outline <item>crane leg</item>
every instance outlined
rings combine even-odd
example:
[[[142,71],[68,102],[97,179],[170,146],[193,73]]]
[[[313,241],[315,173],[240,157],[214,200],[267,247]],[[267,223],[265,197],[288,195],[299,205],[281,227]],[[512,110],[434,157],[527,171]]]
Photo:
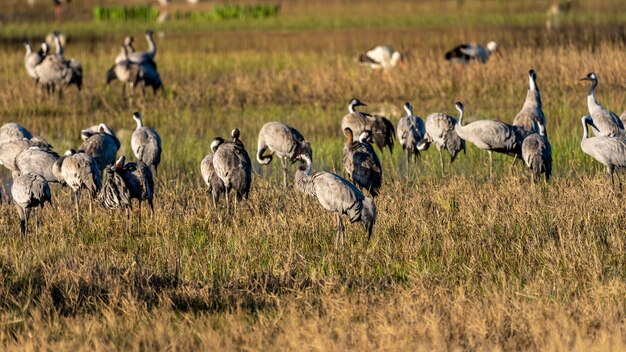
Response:
[[[287,187],[287,162],[286,157],[282,157],[281,160],[283,175],[283,188],[286,189]]]
[[[39,212],[41,210],[35,209],[35,238],[38,238],[38,234]]]
[[[76,213],[76,217],[77,225],[81,224],[80,223],[79,208],[79,198],[80,190],[78,190],[74,192],[75,207]]]
[[[137,232],[137,236],[139,237],[141,233],[140,229],[141,223],[141,201],[139,201],[138,214]]]
[[[438,150],[439,154],[440,164],[442,175],[443,176],[445,176],[444,171],[444,167],[443,156],[441,150]]]
[[[226,208],[227,212],[227,214],[230,208],[230,198],[229,194],[230,192],[230,188],[226,188],[226,192],[225,197],[226,195],[227,210]]]
[[[493,180],[493,164],[492,151],[488,151],[489,155],[489,169],[490,179]]]
[[[409,149],[406,149],[406,172],[408,176],[409,169],[410,153]]]
[[[622,182],[618,172],[615,172],[615,175],[618,181],[620,195],[622,192]]]

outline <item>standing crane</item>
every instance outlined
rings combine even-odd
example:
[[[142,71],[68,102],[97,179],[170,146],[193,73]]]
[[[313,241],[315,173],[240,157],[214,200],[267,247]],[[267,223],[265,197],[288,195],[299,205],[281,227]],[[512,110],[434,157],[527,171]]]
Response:
[[[108,177],[98,197],[102,205],[108,209],[116,209],[120,207],[126,208],[127,210],[132,209],[132,199],[137,199],[139,205],[137,227],[138,235],[140,234],[141,216],[141,207],[142,201],[147,200],[153,213],[153,197],[154,183],[152,173],[149,166],[141,161],[125,163],[125,157],[121,156],[115,164],[107,169]]]
[[[583,126],[583,134],[581,142],[581,148],[583,152],[591,156],[605,166],[607,172],[610,176],[611,180],[612,192],[614,189],[614,174],[618,177],[620,194],[622,190],[622,183],[619,175],[615,172],[617,168],[626,168],[626,140],[620,137],[603,136],[589,137],[587,124],[597,129],[595,122],[591,116],[587,115],[582,117],[581,121]]]
[[[121,145],[115,134],[111,128],[102,122],[98,127],[98,132],[93,132],[91,128],[81,131],[81,138],[84,140],[78,150],[79,153],[83,152],[93,157],[96,161],[101,172],[109,165],[112,165],[115,161],[116,155]]]
[[[223,181],[218,177],[215,171],[213,164],[213,158],[216,151],[219,146],[224,143],[223,138],[217,137],[213,139],[211,146],[211,151],[201,162],[201,171],[202,177],[207,186],[207,191],[211,194],[213,202],[214,207],[217,207],[217,204],[221,195],[226,193],[226,188]]]
[[[56,55],[60,57],[70,70],[71,74],[68,82],[67,80],[67,85],[76,85],[79,91],[82,89],[83,74],[82,65],[75,58],[65,59],[64,52],[63,44],[61,40],[61,34],[55,31],[53,34],[54,36],[54,41],[56,49]]]
[[[99,191],[102,187],[101,174],[97,163],[93,157],[85,153],[78,153],[74,150],[70,149],[54,163],[53,171],[58,175],[56,177],[63,180],[72,190],[75,203],[77,224],[80,220],[79,203],[81,189],[83,189],[90,193],[92,199],[96,199]]]
[[[45,47],[42,44],[42,48],[38,51],[34,51],[30,42],[25,42],[24,44],[26,51],[24,58],[24,65],[29,76],[35,80],[38,78],[35,68],[38,65],[42,62],[47,52],[47,44],[44,43]]]
[[[335,242],[335,248],[337,248],[340,236],[342,245],[344,244],[344,226],[341,219],[341,215],[347,215],[352,223],[360,221],[364,226],[368,236],[368,242],[371,238],[373,227],[376,221],[377,209],[375,204],[372,198],[365,197],[357,187],[345,179],[333,173],[321,171],[317,172],[312,172],[312,161],[307,155],[301,155],[297,158],[304,162],[297,170],[295,176],[295,187],[301,192],[309,196],[315,197],[325,210],[336,213],[337,225],[337,232]]]
[[[546,184],[550,177],[552,169],[552,153],[545,126],[537,115],[536,122],[539,128],[539,132],[531,134],[524,139],[522,145],[522,158],[532,173],[532,181],[535,182],[539,179],[541,173],[544,173]]]
[[[425,138],[426,132],[425,125],[421,118],[413,113],[413,108],[409,101],[404,104],[404,109],[407,115],[399,119],[397,127],[397,137],[402,147],[406,152],[406,166],[408,171],[410,157],[412,156],[416,159],[419,155],[419,150],[417,146],[420,141]]]
[[[230,133],[235,141],[224,143],[217,143],[213,157],[213,164],[215,172],[225,185],[226,189],[226,195],[227,205],[229,208],[230,202],[229,194],[230,190],[234,189],[236,193],[236,200],[240,201],[244,198],[248,198],[251,182],[251,160],[243,145],[238,138],[240,134],[239,129],[235,129]]]
[[[133,117],[136,123],[136,128],[132,135],[131,142],[131,146],[134,154],[137,159],[142,161],[148,165],[154,168],[155,175],[158,175],[158,165],[160,164],[162,147],[161,139],[158,133],[152,128],[143,126],[142,116],[140,112],[134,112]]]
[[[382,152],[386,146],[392,152],[393,150],[395,134],[395,129],[392,123],[386,118],[382,116],[375,116],[355,110],[357,106],[367,106],[358,99],[354,98],[349,101],[349,113],[343,117],[341,127],[343,132],[344,128],[349,128],[353,131],[355,142],[364,130],[368,130],[372,132],[373,136],[373,141]]]
[[[310,143],[294,128],[284,123],[275,121],[269,122],[263,125],[259,133],[256,160],[262,165],[267,165],[272,161],[274,153],[279,157],[282,165],[283,175],[283,186],[286,190],[287,184],[287,171],[288,161],[295,162],[297,157],[302,154],[305,154],[312,158],[312,151]],[[269,149],[272,153],[264,156],[264,152]]]
[[[431,144],[435,144],[439,154],[440,164],[442,175],[444,172],[444,164],[443,160],[442,149],[446,149],[450,155],[450,163],[452,164],[461,150],[465,153],[466,148],[464,140],[460,138],[456,132],[455,128],[457,121],[455,118],[444,113],[438,113],[433,113],[427,116],[425,124],[425,136],[417,145],[418,150],[423,151],[428,149]]]
[[[457,124],[455,129],[460,138],[470,142],[479,148],[488,151],[489,155],[490,173],[490,178],[493,179],[493,167],[492,152],[496,152],[517,157],[521,157],[521,148],[524,137],[523,132],[516,126],[510,125],[500,121],[494,120],[480,120],[472,122],[466,125],[462,124],[464,112],[464,105],[458,101],[455,105],[460,114]]]
[[[108,84],[112,81],[116,79],[122,82],[122,93],[124,98],[126,98],[126,87],[128,84],[128,90],[131,98],[134,94],[134,91],[137,85],[141,80],[141,64],[134,63],[128,60],[128,46],[122,44],[121,49],[124,59],[118,62],[117,57],[115,64],[108,70],[106,75],[107,77],[106,83]]]
[[[595,72],[591,72],[587,75],[579,80],[587,80],[592,82],[587,98],[587,106],[588,104],[589,115],[593,121],[594,133],[597,136],[602,136],[626,138],[626,132],[623,124],[619,117],[613,112],[607,109],[598,103],[595,97],[595,90],[598,84],[598,77]]]
[[[346,171],[349,175],[352,182],[356,185],[362,188],[367,189],[372,197],[378,196],[382,182],[382,169],[381,164],[373,148],[368,141],[371,136],[369,131],[363,131],[357,142],[353,142],[353,131],[349,128],[345,128],[344,132],[346,139],[343,150],[343,161]]]
[[[528,77],[529,83],[529,87],[525,101],[521,110],[514,119],[513,124],[514,126],[518,126],[523,132],[525,136],[526,136],[539,132],[538,124],[543,124],[545,128],[546,121],[545,116],[542,110],[542,103],[539,89],[536,82],[536,72],[531,69]]]
[[[25,173],[16,178],[11,189],[12,198],[17,207],[20,220],[20,229],[22,234],[26,235],[28,231],[27,223],[32,209],[39,207],[43,208],[46,202],[51,204],[51,192],[48,183],[44,177],[40,175],[31,173]],[[38,234],[38,212],[36,213],[35,228],[36,237]]]

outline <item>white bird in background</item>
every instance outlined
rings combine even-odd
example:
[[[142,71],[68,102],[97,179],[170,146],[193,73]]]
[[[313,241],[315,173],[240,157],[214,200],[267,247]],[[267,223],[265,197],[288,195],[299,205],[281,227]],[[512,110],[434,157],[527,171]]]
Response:
[[[598,103],[595,97],[595,90],[598,84],[598,77],[595,72],[591,72],[587,75],[579,80],[587,80],[592,82],[587,98],[587,102],[589,113],[589,115],[593,121],[592,127],[594,127],[594,134],[597,136],[604,136],[626,138],[626,131],[624,130],[624,126],[620,118],[613,112],[604,107]]]
[[[498,47],[497,43],[494,41],[490,41],[485,48],[475,43],[469,43],[461,44],[446,53],[445,58],[446,60],[458,63],[467,64],[474,62],[486,63],[491,55],[494,53],[499,56],[503,56]]]
[[[358,59],[360,64],[366,65],[375,70],[392,68],[398,65],[403,66],[404,64],[404,55],[390,47],[381,45],[373,48],[361,54]]]

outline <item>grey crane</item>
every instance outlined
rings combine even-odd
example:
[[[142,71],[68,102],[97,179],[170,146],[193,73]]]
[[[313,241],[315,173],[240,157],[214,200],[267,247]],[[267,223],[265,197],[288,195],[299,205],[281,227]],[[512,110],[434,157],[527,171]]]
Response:
[[[524,139],[522,145],[522,158],[532,173],[532,181],[535,182],[539,179],[541,172],[545,175],[546,184],[550,177],[552,169],[552,153],[545,126],[537,115],[536,122],[539,128],[539,132],[531,134]]]
[[[106,75],[107,77],[106,83],[108,84],[117,78],[122,84],[122,91],[124,98],[126,95],[126,86],[128,86],[129,93],[131,97],[134,95],[134,90],[141,80],[142,75],[141,68],[141,64],[135,63],[128,60],[128,46],[122,44],[121,48],[122,54],[125,59],[120,61],[116,60],[115,64],[108,70]]]
[[[153,205],[154,185],[152,174],[149,166],[141,161],[125,163],[125,157],[121,156],[115,163],[115,164],[107,169],[108,176],[105,185],[103,186],[98,198],[103,206],[108,209],[116,209],[122,207],[127,209],[132,209],[132,199],[137,199],[139,205],[137,227],[138,235],[140,234],[141,216],[141,202],[147,200],[153,213],[154,211]]]
[[[460,114],[455,130],[459,137],[470,142],[479,148],[488,151],[489,155],[490,171],[490,178],[493,178],[493,167],[492,152],[496,152],[517,157],[521,157],[521,148],[524,137],[523,131],[516,126],[510,125],[500,121],[494,120],[480,120],[472,122],[466,125],[462,124],[464,112],[464,105],[458,101],[455,105]]]
[[[529,87],[525,101],[521,110],[516,116],[513,122],[513,126],[518,126],[524,133],[527,136],[531,134],[539,132],[538,124],[541,123],[545,128],[546,121],[545,116],[542,110],[542,103],[539,89],[536,82],[536,72],[531,69],[528,76],[529,83]]]
[[[23,151],[33,146],[45,149],[51,149],[52,147],[46,140],[41,137],[36,136],[30,139],[24,138],[18,140],[14,140],[0,144],[0,165],[3,165],[12,172],[14,178],[19,176],[19,170],[16,164],[16,157]]]
[[[582,117],[581,121],[583,126],[583,134],[581,142],[581,148],[583,152],[591,156],[605,166],[607,172],[611,178],[612,191],[614,188],[614,174],[618,177],[620,192],[622,191],[622,182],[617,173],[615,173],[616,169],[626,167],[626,140],[620,137],[601,136],[593,137],[588,136],[588,124],[597,129],[595,122],[591,116],[587,115]]]
[[[236,192],[236,200],[239,201],[248,197],[251,184],[251,161],[247,152],[238,137],[240,133],[238,129],[234,129],[231,134],[233,138],[233,142],[220,143],[215,146],[215,151],[213,155],[213,164],[216,174],[222,181],[226,188],[226,192],[227,207],[230,203],[229,195],[231,189]]]
[[[53,170],[53,166],[59,157],[59,155],[51,149],[32,146],[17,155],[15,159],[15,164],[19,171],[19,175],[30,173],[39,175],[45,178],[47,182],[56,182],[61,183],[62,181],[55,176]]]
[[[587,75],[579,80],[587,80],[592,82],[587,98],[587,106],[588,104],[589,115],[593,121],[594,133],[597,136],[602,136],[626,138],[626,132],[623,124],[619,117],[613,112],[607,109],[598,103],[595,97],[595,90],[598,84],[598,77],[595,72],[591,72]]]
[[[99,192],[102,186],[101,174],[97,163],[93,157],[85,153],[78,153],[74,150],[70,149],[54,163],[53,169],[58,179],[62,179],[72,190],[75,203],[77,223],[80,221],[79,202],[81,190],[86,190],[90,195],[92,199],[96,199]]]
[[[14,180],[11,190],[12,198],[18,210],[20,221],[20,230],[23,235],[26,235],[28,231],[28,219],[33,208],[41,207],[43,209],[46,202],[51,204],[51,192],[48,183],[44,177],[40,175],[32,173],[25,173]],[[38,211],[35,222],[36,236],[38,233]]]
[[[442,149],[446,149],[450,155],[450,161],[452,164],[461,150],[465,153],[466,148],[465,141],[458,136],[455,129],[457,120],[453,117],[444,113],[437,112],[427,116],[425,124],[425,136],[422,140],[418,142],[417,148],[421,151],[427,150],[431,144],[435,144],[439,154],[440,163],[442,174],[444,173],[444,164],[443,160]]]
[[[207,185],[207,191],[211,194],[213,202],[214,207],[217,207],[217,204],[221,195],[226,193],[226,188],[223,181],[218,177],[215,171],[213,164],[213,158],[216,151],[219,146],[224,143],[223,138],[217,137],[213,139],[211,146],[211,151],[201,162],[201,171],[202,177],[204,181]]]
[[[398,65],[403,66],[404,64],[404,55],[400,52],[388,46],[379,45],[361,54],[358,59],[358,63],[368,66],[374,70],[389,69]]]
[[[158,133],[152,128],[143,126],[142,114],[139,112],[134,112],[133,117],[136,123],[136,128],[132,135],[131,142],[131,146],[134,154],[137,159],[142,161],[148,165],[154,168],[155,175],[158,175],[158,165],[160,164],[162,147],[161,139]]]
[[[321,171],[313,172],[311,159],[305,155],[301,155],[297,158],[304,162],[297,170],[295,176],[295,187],[301,192],[309,196],[315,197],[325,210],[336,213],[337,225],[337,232],[335,242],[335,248],[337,248],[340,236],[343,247],[344,239],[344,226],[341,219],[341,215],[347,215],[352,223],[360,221],[364,226],[368,236],[368,241],[371,239],[372,231],[376,221],[377,209],[373,199],[365,196],[358,188],[348,181],[340,176],[333,173]]]
[[[404,109],[407,115],[399,119],[397,127],[397,138],[402,147],[406,152],[406,164],[407,170],[409,165],[410,157],[413,156],[415,160],[419,155],[418,143],[425,137],[426,133],[425,124],[421,118],[413,113],[413,108],[409,101],[404,104]]]
[[[274,153],[279,157],[282,165],[283,175],[283,187],[287,188],[287,171],[288,161],[295,162],[298,155],[305,154],[312,158],[312,151],[310,143],[303,137],[301,133],[294,128],[282,122],[274,121],[265,123],[260,130],[258,139],[256,160],[262,165],[268,165],[273,159]],[[269,149],[273,153],[266,155],[263,153]]]
[[[82,88],[83,80],[83,73],[82,66],[78,60],[74,58],[65,59],[64,55],[64,51],[60,37],[60,33],[55,31],[54,35],[54,39],[55,45],[57,49],[57,55],[60,55],[65,61],[65,63],[69,68],[71,72],[71,76],[67,84],[72,86],[72,84],[76,85],[79,92]]]
[[[116,155],[121,145],[115,134],[110,127],[103,123],[98,126],[98,132],[93,132],[91,128],[81,131],[81,137],[83,141],[77,152],[83,152],[88,154],[94,158],[98,164],[98,168],[102,171],[109,165],[112,165],[115,161]]]
[[[362,132],[358,142],[354,142],[353,137],[353,131],[349,128],[345,128],[344,132],[346,139],[343,150],[343,160],[344,166],[351,180],[355,185],[368,190],[372,197],[378,196],[382,182],[382,169],[381,164],[374,150],[368,141],[372,134],[367,130]]]
[[[42,48],[37,51],[34,51],[30,42],[25,42],[24,44],[26,51],[24,59],[24,65],[29,76],[36,80],[38,77],[34,68],[42,62],[47,52],[47,43],[42,44]]]
[[[372,138],[374,142],[382,152],[386,146],[392,152],[393,150],[395,134],[395,129],[392,123],[386,118],[382,116],[371,115],[366,113],[355,110],[357,106],[367,106],[358,99],[354,98],[349,101],[349,113],[342,118],[342,130],[349,128],[353,131],[355,140],[355,142],[364,130],[368,130],[372,132]]]
[[[474,62],[479,62],[483,64],[487,62],[490,56],[494,53],[499,56],[502,56],[497,44],[494,40],[487,43],[486,48],[476,43],[469,43],[461,44],[452,49],[445,54],[445,60],[463,64],[468,64]]]
[[[31,139],[33,135],[24,127],[16,123],[6,123],[0,127],[0,144],[11,141],[24,139],[22,138]]]

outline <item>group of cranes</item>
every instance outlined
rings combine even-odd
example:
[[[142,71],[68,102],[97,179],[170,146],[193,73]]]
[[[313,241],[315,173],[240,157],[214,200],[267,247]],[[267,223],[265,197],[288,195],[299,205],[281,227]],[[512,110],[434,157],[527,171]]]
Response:
[[[131,98],[134,94],[134,89],[141,84],[142,92],[145,96],[145,86],[151,86],[155,95],[158,89],[163,90],[162,81],[157,69],[155,58],[157,50],[153,35],[153,31],[148,30],[145,35],[146,41],[148,44],[148,50],[143,52],[134,50],[134,38],[130,36],[125,37],[123,44],[121,46],[121,52],[116,56],[114,64],[106,73],[106,82],[108,84],[116,79],[123,83],[122,88],[123,95],[126,95],[126,86],[128,86]]]
[[[340,216],[347,215],[351,222],[362,222],[370,239],[377,214],[374,199],[380,195],[383,182],[383,168],[373,144],[383,153],[387,147],[392,152],[396,136],[406,154],[406,166],[434,143],[439,153],[442,173],[444,169],[442,150],[447,150],[452,164],[461,151],[466,151],[466,141],[489,153],[489,177],[494,178],[492,153],[496,152],[522,159],[531,172],[533,183],[543,174],[547,183],[552,173],[552,151],[546,130],[546,123],[536,72],[531,69],[528,74],[528,90],[522,108],[510,124],[502,121],[483,119],[466,123],[464,103],[455,102],[458,118],[439,112],[431,113],[424,120],[414,113],[413,106],[407,101],[402,108],[407,113],[398,120],[397,129],[387,117],[356,110],[367,105],[354,97],[348,104],[348,112],[340,122],[345,138],[343,160],[346,178],[334,173],[313,170],[313,152],[311,144],[297,129],[282,122],[274,121],[265,123],[259,131],[256,158],[260,165],[269,165],[275,155],[281,160],[283,188],[287,188],[288,163],[301,162],[294,176],[295,189],[314,198],[327,210],[337,214],[337,243],[344,240],[344,226]],[[105,208],[130,208],[132,198],[139,201],[138,232],[141,224],[141,203],[147,200],[153,212],[154,180],[161,158],[162,141],[155,129],[144,126],[141,113],[135,112],[132,117],[136,125],[130,143],[137,161],[127,163],[124,155],[116,160],[121,143],[111,128],[103,123],[81,130],[82,143],[77,150],[71,149],[60,157],[44,139],[33,135],[18,124],[6,124],[0,128],[0,163],[13,172],[14,184],[11,194],[19,210],[22,232],[26,232],[30,210],[51,200],[49,183],[57,183],[71,187],[75,203],[77,222],[80,218],[79,201],[81,190],[86,190],[93,199],[97,198]],[[231,191],[234,191],[234,207],[249,196],[252,180],[252,162],[240,137],[240,130],[233,129],[229,141],[217,136],[211,142],[211,152],[199,163],[202,176],[216,208],[222,196],[226,197],[226,208],[231,209]],[[626,132],[621,118],[598,103],[595,96],[599,76],[592,72],[580,80],[592,81],[587,100],[589,114],[582,117],[583,131],[581,149],[605,166],[613,184],[615,169],[626,167]],[[155,62],[156,48],[151,32],[146,32],[149,50],[142,52],[135,51],[132,37],[125,38],[121,53],[107,74],[107,80],[117,79],[134,88],[138,82],[161,88]],[[37,54],[28,49],[25,61],[29,74],[34,73],[39,84],[49,84],[41,78],[39,66],[51,57],[45,44]],[[491,52],[498,52],[495,43],[489,43],[487,49],[474,47],[477,56],[467,59],[469,46],[460,46],[446,56],[453,58],[453,52],[462,52],[466,61],[476,60],[484,63]],[[398,52],[377,49],[367,53],[370,59],[384,52],[390,63],[379,65],[384,67],[403,58]],[[55,34],[56,59],[64,57],[59,37]],[[588,125],[594,129],[595,137],[589,137]],[[621,190],[621,179],[617,176]]]
[[[24,58],[24,64],[27,74],[36,81],[37,86],[51,94],[57,89],[60,99],[63,95],[63,90],[70,85],[76,85],[80,92],[83,82],[83,74],[82,65],[74,58],[66,59],[60,33],[55,31],[52,37],[56,50],[52,54],[47,42],[42,43],[39,50],[34,50],[30,42],[24,43],[26,51]],[[121,52],[116,56],[114,64],[106,73],[106,83],[116,80],[122,81],[123,95],[126,96],[126,88],[128,85],[131,98],[136,87],[140,85],[145,97],[145,86],[152,87],[154,93],[163,89],[162,81],[157,69],[155,58],[156,54],[156,43],[153,37],[153,32],[149,30],[145,33],[148,51],[136,51],[133,45],[134,41],[133,36],[127,36],[121,46]]]
[[[151,167],[156,171],[160,161],[161,151],[161,138],[154,129],[143,126],[141,113],[135,112],[133,116],[137,126],[132,136],[131,147],[138,161],[126,164],[124,155],[116,162],[116,155],[121,145],[112,129],[104,123],[81,130],[82,143],[78,150],[70,149],[61,157],[42,137],[34,136],[25,128],[15,123],[9,123],[0,127],[0,163],[12,172],[13,182],[11,194],[20,214],[22,234],[27,232],[27,221],[32,208],[40,206],[51,199],[50,182],[70,187],[74,199],[76,212],[76,222],[80,222],[79,200],[81,191],[86,190],[92,199],[99,199],[105,208],[131,207],[130,199],[139,199],[138,230],[141,219],[141,201],[147,200],[153,210],[154,182]],[[103,170],[108,176],[103,186]]]
[[[79,91],[82,89],[83,79],[82,65],[75,58],[66,59],[64,53],[64,48],[61,41],[59,32],[54,32],[53,37],[55,48],[55,53],[51,53],[48,44],[44,42],[41,46],[40,50],[34,51],[30,43],[25,43],[26,53],[24,59],[24,65],[29,76],[35,80],[36,84],[42,89],[51,94],[58,90],[59,97],[61,98],[63,94],[63,90],[70,85],[76,85]]]

